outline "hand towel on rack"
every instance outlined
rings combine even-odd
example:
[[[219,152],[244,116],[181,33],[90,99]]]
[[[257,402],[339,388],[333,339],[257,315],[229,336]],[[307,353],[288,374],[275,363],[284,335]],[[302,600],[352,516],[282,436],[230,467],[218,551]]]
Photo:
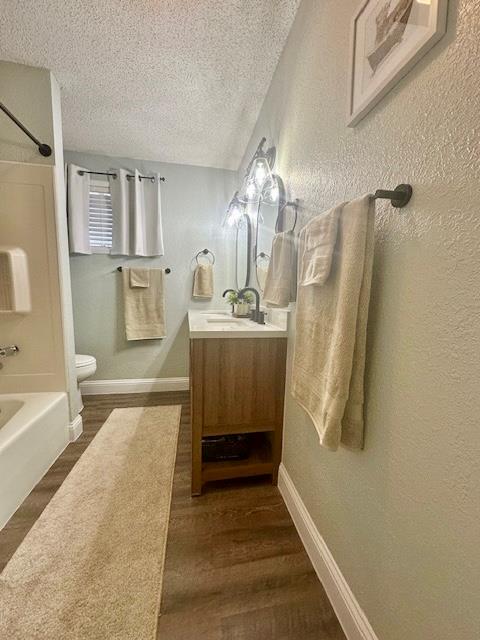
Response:
[[[265,284],[263,297],[266,304],[271,307],[286,307],[292,301],[296,300],[296,257],[295,236],[292,231],[278,232],[273,239],[270,259]]]
[[[309,414],[318,432],[321,445],[335,451],[340,443],[352,449],[363,448],[363,415],[366,336],[374,247],[374,204],[368,195],[349,203],[343,204],[314,218],[304,228],[300,235],[299,264],[299,281],[296,316],[296,331],[292,377],[292,395]]]
[[[148,288],[150,285],[150,269],[146,268],[129,268],[129,284],[131,288]]]
[[[163,269],[149,269],[149,287],[132,287],[130,283],[130,269],[124,268],[122,274],[125,324],[127,340],[137,340],[162,338],[166,336],[165,319],[164,282]]]
[[[193,297],[203,299],[212,299],[214,291],[213,274],[213,264],[197,264],[194,272],[193,283]]]
[[[256,272],[257,282],[260,288],[263,292],[265,291],[265,287],[267,276],[268,271],[268,267],[262,266],[264,265],[259,265],[257,264],[256,268]]]

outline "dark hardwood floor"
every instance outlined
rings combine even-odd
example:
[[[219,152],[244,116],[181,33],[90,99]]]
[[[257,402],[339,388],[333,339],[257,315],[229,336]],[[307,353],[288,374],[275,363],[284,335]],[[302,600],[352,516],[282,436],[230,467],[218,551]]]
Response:
[[[278,490],[267,481],[226,482],[209,485],[202,497],[190,498],[190,413],[189,398],[186,392],[164,393],[116,395],[86,397],[83,414],[84,433],[75,443],[71,443],[0,533],[0,570],[4,567],[69,472],[114,408],[156,405],[181,404],[183,408],[179,444],[176,463],[158,638],[164,640],[301,640],[346,640],[323,589],[314,572]]]

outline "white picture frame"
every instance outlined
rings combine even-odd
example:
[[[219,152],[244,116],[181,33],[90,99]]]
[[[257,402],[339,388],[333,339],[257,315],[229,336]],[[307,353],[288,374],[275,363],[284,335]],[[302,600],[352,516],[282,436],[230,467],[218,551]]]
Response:
[[[437,43],[446,32],[448,0],[363,0],[361,6],[352,19],[351,32],[348,117],[347,122],[349,127],[353,127],[371,111],[397,83],[401,78],[405,76],[433,45]]]

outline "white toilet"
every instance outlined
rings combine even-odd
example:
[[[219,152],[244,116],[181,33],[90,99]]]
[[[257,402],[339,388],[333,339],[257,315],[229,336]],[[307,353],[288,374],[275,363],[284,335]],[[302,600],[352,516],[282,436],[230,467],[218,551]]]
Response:
[[[97,366],[95,357],[88,355],[75,354],[75,359],[77,379],[78,383],[79,383],[86,379],[95,373]]]

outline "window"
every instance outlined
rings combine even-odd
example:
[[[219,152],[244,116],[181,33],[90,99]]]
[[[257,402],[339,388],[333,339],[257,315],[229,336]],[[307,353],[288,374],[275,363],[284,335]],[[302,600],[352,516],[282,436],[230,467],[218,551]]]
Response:
[[[108,181],[95,180],[91,180],[89,198],[89,236],[92,253],[110,253],[112,245],[112,231],[113,225],[111,195]]]

